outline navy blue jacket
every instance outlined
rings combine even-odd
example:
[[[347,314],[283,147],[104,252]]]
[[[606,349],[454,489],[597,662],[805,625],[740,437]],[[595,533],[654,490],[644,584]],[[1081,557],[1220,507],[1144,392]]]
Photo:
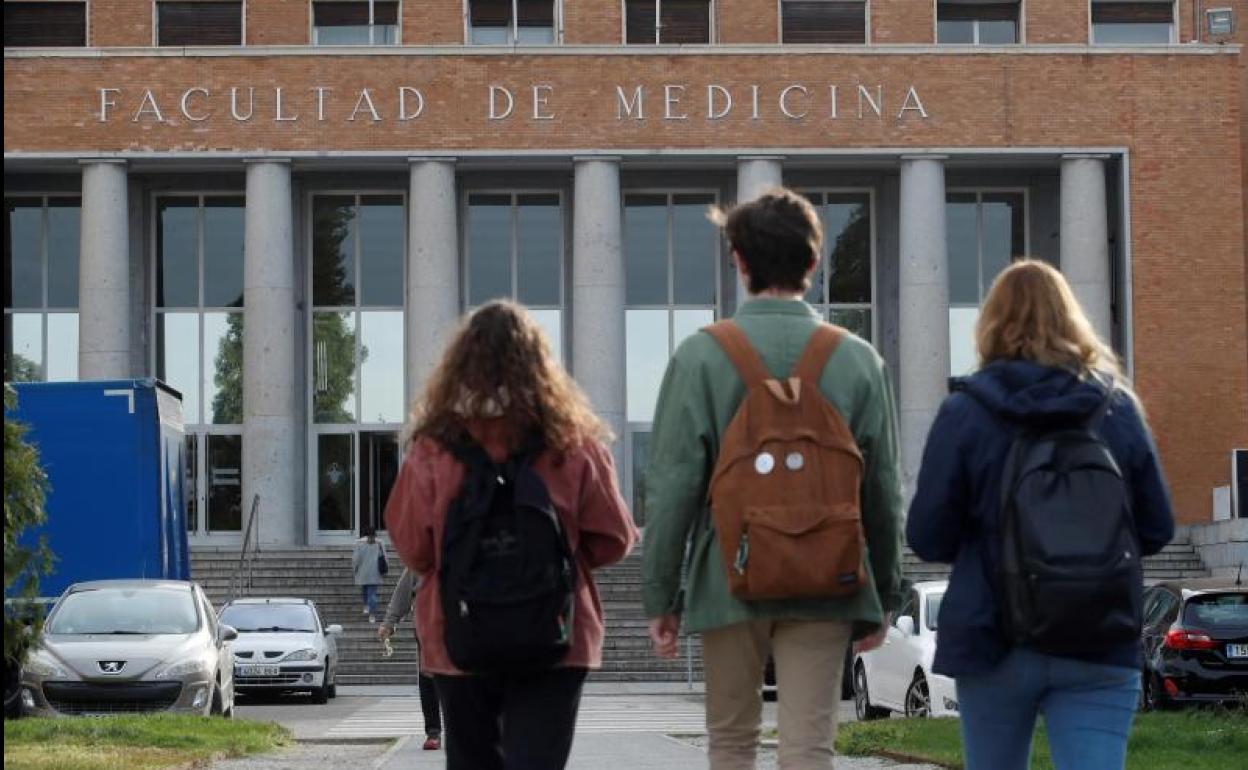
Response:
[[[907,537],[912,550],[925,561],[953,563],[949,587],[940,607],[938,643],[933,670],[952,677],[989,672],[1008,654],[1011,644],[1004,635],[995,576],[1000,557],[999,499],[1001,475],[1016,425],[1054,426],[1085,423],[1105,400],[1105,386],[1095,380],[1082,379],[1067,371],[1023,361],[1002,361],[989,365],[967,379],[944,402],[931,429],[907,523]],[[1120,467],[1130,488],[1142,554],[1151,556],[1173,538],[1174,525],[1169,496],[1149,430],[1132,397],[1118,390],[1098,430]],[[1132,667],[1141,665],[1138,642],[1081,657],[1088,661]]]

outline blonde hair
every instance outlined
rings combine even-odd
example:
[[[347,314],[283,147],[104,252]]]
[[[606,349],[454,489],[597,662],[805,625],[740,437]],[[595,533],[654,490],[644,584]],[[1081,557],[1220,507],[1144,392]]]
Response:
[[[493,301],[479,308],[464,321],[426,384],[423,394],[411,407],[410,417],[401,439],[405,447],[414,437],[426,437],[448,448],[467,438],[469,420],[497,417],[506,423],[511,439],[517,442],[538,433],[547,448],[565,451],[586,440],[612,441],[611,430],[594,412],[587,397],[554,356],[544,332],[523,306],[509,301]]]
[[[1023,359],[1051,367],[1067,369],[1082,377],[1098,375],[1111,381],[1113,385],[1130,392],[1118,358],[1109,345],[1099,338],[1063,275],[1045,261],[1022,259],[1011,264],[996,278],[986,297],[976,325],[975,334],[980,367],[999,360]]]

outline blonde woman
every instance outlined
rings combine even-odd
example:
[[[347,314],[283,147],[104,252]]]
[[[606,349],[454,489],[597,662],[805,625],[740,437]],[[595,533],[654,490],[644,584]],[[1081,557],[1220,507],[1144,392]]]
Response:
[[[1066,429],[1090,433],[1108,452],[1122,479],[1116,482],[1127,527],[1133,525],[1136,548],[1124,549],[1132,560],[1158,552],[1173,536],[1174,525],[1168,493],[1144,414],[1109,347],[1097,337],[1061,273],[1041,261],[1023,260],[1010,265],[995,281],[985,301],[976,330],[980,369],[957,385],[942,406],[930,432],[907,525],[908,542],[921,559],[954,564],[949,587],[941,606],[934,671],[956,678],[967,770],[1026,770],[1036,717],[1042,713],[1057,770],[1111,770],[1124,767],[1126,746],[1141,683],[1138,633],[1127,619],[1110,642],[1093,634],[1072,633],[1059,654],[1049,645],[1023,641],[1037,629],[1020,627],[1011,589],[1007,538],[1019,536],[1007,531],[1005,510],[1017,511],[1017,462],[1008,461],[1017,437]],[[1067,523],[1066,537],[1078,541],[1089,520],[1068,504],[1053,512]],[[1133,570],[1127,579],[1129,592],[1138,597],[1140,574]]]
[[[384,515],[391,538],[403,562],[421,578],[415,605],[422,671],[433,673],[445,716],[447,765],[450,770],[556,770],[565,766],[571,747],[582,685],[588,671],[601,665],[605,621],[591,571],[622,559],[636,542],[637,532],[618,489],[608,442],[611,433],[590,408],[588,400],[554,357],[541,329],[521,305],[494,301],[475,311],[451,342],[414,411],[409,447]],[[465,643],[497,646],[501,654],[519,650],[517,626],[489,635],[470,631],[452,636],[451,625],[461,629],[469,617],[480,620],[482,607],[454,601],[448,618],[444,600],[463,585],[464,569],[476,570],[484,562],[456,563],[454,545],[466,541],[462,524],[481,510],[468,505],[491,487],[489,499],[509,508],[499,511],[510,522],[533,521],[535,486],[542,486],[541,521],[553,514],[564,537],[575,575],[570,612],[558,617],[565,649],[559,659],[539,666],[517,665],[467,673],[453,663]],[[529,541],[522,531],[492,537],[488,559],[510,559],[518,544]],[[528,628],[530,614],[508,616]],[[497,607],[502,596],[495,591],[488,601]],[[504,593],[515,584],[511,582],[493,586]]]

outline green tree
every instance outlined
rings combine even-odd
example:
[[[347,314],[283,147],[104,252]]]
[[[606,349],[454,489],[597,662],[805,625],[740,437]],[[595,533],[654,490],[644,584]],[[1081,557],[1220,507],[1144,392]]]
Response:
[[[42,380],[41,368],[38,363],[14,351],[5,361],[5,377],[7,382],[36,382]]]
[[[210,420],[217,424],[241,424],[243,420],[242,380],[243,364],[243,313],[229,313],[226,334],[221,340],[214,361],[214,373],[215,395],[213,399]]]
[[[314,420],[319,423],[354,423],[352,400],[355,392],[356,354],[355,332],[349,320],[351,314],[342,312],[313,312]],[[313,223],[313,307],[351,308],[355,306],[354,267],[355,206],[351,198],[320,198],[317,202]],[[361,347],[359,351],[359,364],[367,358],[367,348]]]
[[[44,522],[46,518],[44,507],[48,479],[41,466],[36,449],[25,440],[26,426],[7,417],[17,406],[17,393],[6,383],[4,387],[4,406],[6,414],[4,426],[4,578],[5,582],[4,647],[6,675],[6,714],[12,680],[25,659],[42,626],[42,615],[31,602],[38,594],[39,576],[51,571],[52,557],[44,538],[33,544],[20,542],[25,531]],[[26,631],[28,623],[33,633]]]

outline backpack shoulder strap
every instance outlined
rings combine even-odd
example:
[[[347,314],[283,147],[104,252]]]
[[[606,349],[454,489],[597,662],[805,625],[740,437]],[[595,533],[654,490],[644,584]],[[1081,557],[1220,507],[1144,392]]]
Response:
[[[844,330],[832,324],[821,323],[815,327],[805,348],[794,369],[793,376],[817,388],[827,363],[835,352],[844,336]]]
[[[761,358],[739,326],[731,320],[723,320],[706,327],[702,330],[707,333],[719,344],[731,361],[748,389],[752,389],[773,378],[765,366]]]

